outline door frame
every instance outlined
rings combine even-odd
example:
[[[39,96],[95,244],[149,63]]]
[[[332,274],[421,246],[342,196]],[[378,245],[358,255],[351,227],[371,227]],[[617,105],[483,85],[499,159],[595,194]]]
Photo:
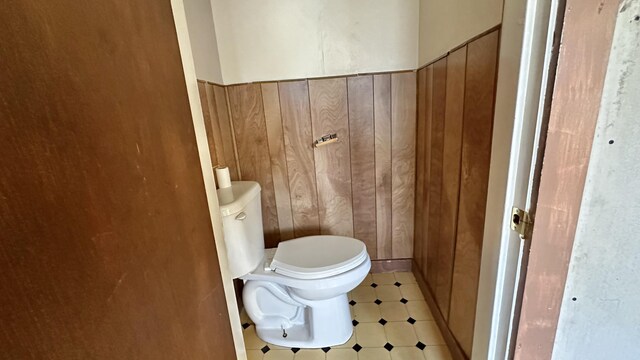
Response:
[[[247,356],[235,290],[229,269],[226,248],[222,228],[222,218],[219,206],[211,156],[209,150],[204,118],[198,87],[194,61],[189,36],[183,0],[171,0],[171,4],[179,46],[185,80],[199,155],[205,190],[220,268],[223,287],[237,360],[246,360]]]
[[[559,55],[545,147],[544,166],[541,172],[539,191],[527,270],[514,349],[513,359],[552,359],[561,305],[565,299],[564,291],[582,200],[583,193],[600,106],[609,57],[620,0],[602,1],[566,0],[566,8],[571,10],[566,13],[562,32],[562,45]]]
[[[539,174],[539,163],[544,146],[547,115],[545,111],[549,103],[554,74],[557,49],[554,45],[554,37],[562,23],[563,0],[506,0],[504,5],[500,48],[490,172],[476,313],[472,359],[507,359],[510,355],[514,322],[518,313],[518,286],[521,275],[521,266],[526,258],[528,243],[520,239],[518,234],[510,229],[512,206],[530,211],[535,210],[535,198]]]

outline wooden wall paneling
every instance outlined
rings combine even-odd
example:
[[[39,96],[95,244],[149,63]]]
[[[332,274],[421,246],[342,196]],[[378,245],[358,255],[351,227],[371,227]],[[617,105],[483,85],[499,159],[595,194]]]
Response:
[[[440,245],[441,215],[441,206],[443,157],[444,131],[447,71],[447,58],[444,58],[433,64],[432,120],[431,125],[431,141],[429,195],[429,225],[427,233],[427,245],[428,249],[427,266],[427,282],[434,294],[436,292]]]
[[[440,204],[440,228],[438,252],[437,277],[435,293],[435,297],[439,307],[445,319],[448,319],[451,284],[456,237],[458,206],[460,182],[460,171],[464,101],[466,54],[466,46],[449,54],[447,58],[446,93],[444,131],[442,181],[442,190]]]
[[[375,162],[376,216],[377,258],[384,259],[392,257],[392,178],[391,158],[392,154],[391,143],[391,74],[380,74],[373,76],[374,82],[374,117],[375,145]]]
[[[216,143],[214,140],[214,129],[212,117],[212,113],[217,117],[215,106],[210,100],[207,96],[207,83],[203,81],[198,81],[198,88],[204,120],[208,143],[209,152],[211,157],[212,164],[215,166],[219,163],[217,158],[219,152],[215,150]]]
[[[371,259],[375,259],[377,255],[376,223],[375,154],[374,109],[373,76],[347,77],[348,92],[349,122],[352,185],[353,199],[353,215],[354,237],[365,242]]]
[[[422,265],[421,272],[426,282],[428,274],[429,243],[428,236],[430,213],[430,196],[431,174],[431,157],[433,113],[433,64],[425,67],[426,72],[425,89],[424,93],[425,101],[425,129],[424,174],[422,197],[423,208],[422,213],[422,261]]]
[[[422,257],[424,240],[423,231],[423,214],[424,204],[423,199],[425,171],[426,131],[426,96],[425,96],[427,76],[427,68],[422,68],[417,73],[417,119],[416,132],[416,182],[414,228],[414,249],[413,258],[418,266],[422,269],[423,261]]]
[[[282,82],[278,83],[284,135],[285,150],[288,172],[291,203],[293,213],[294,235],[298,237],[318,234],[320,230],[319,224],[314,155],[312,146],[313,138],[311,124],[308,87],[306,80]]]
[[[243,179],[257,181],[261,187],[262,213],[266,247],[275,247],[280,239],[278,224],[278,218],[273,181],[270,156],[261,90],[260,84],[247,84],[226,87],[229,98],[230,110],[237,147],[239,161],[242,167]]]
[[[468,44],[467,53],[464,118],[463,123],[461,176],[458,223],[449,320],[449,326],[467,355],[471,355],[482,243],[489,170],[497,58],[499,32],[496,31]]]
[[[133,2],[126,4],[108,0],[99,2],[13,2],[4,4],[0,16],[4,31],[0,32],[0,119],[0,199],[0,279],[1,359],[235,359],[235,354],[192,119],[170,2]]]
[[[405,72],[401,73],[392,73],[391,78],[391,120],[392,152],[392,255],[395,258],[410,258],[413,253],[415,181],[416,101],[416,89],[417,85],[415,72]]]
[[[221,147],[216,145],[217,151],[223,152],[224,160],[219,157],[219,163],[229,167],[231,179],[235,181],[242,179],[241,171],[237,154],[235,140],[235,134],[233,130],[231,122],[229,105],[227,99],[226,88],[218,85],[209,84],[207,88],[208,92],[213,91],[208,97],[213,96],[217,113],[217,117],[212,116],[212,120],[217,120],[219,130]]]
[[[351,167],[346,78],[343,77],[313,80],[308,80],[313,140],[328,134],[337,133],[338,141],[314,149],[315,168],[318,197],[318,208],[321,234],[353,236],[353,202],[351,186]]]
[[[262,83],[261,87],[270,157],[273,182],[274,186],[276,206],[281,240],[286,240],[294,238],[293,215],[292,211],[285,151],[283,130],[280,106],[280,102],[277,83]]]
[[[216,156],[211,158],[216,160],[211,165],[218,166],[229,166],[231,171],[231,166],[237,163],[236,158],[232,148],[229,153],[232,161],[230,166],[227,160],[227,151],[225,149],[222,130],[220,112],[227,114],[222,121],[228,122],[228,108],[225,98],[222,104],[217,103],[215,95],[215,85],[208,83],[205,86],[205,95],[209,110],[210,122],[211,126],[207,128],[207,132],[211,129],[211,137],[214,143],[208,145],[211,146],[213,144],[213,148]],[[228,136],[232,134],[227,134]]]

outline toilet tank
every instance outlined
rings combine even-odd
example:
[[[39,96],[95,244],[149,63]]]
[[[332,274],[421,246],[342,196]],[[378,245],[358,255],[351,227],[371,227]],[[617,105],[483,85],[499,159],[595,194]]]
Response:
[[[223,230],[229,266],[233,278],[238,278],[249,273],[261,265],[264,254],[264,243],[260,194],[260,186],[257,182],[249,181],[234,181],[230,187],[217,190],[218,198],[223,221]]]

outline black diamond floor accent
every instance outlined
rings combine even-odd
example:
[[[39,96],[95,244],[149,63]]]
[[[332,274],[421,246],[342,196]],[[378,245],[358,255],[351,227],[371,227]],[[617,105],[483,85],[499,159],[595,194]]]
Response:
[[[269,350],[270,352],[270,350],[269,346],[265,346],[260,350],[264,353],[262,354],[266,354]]]
[[[378,285],[376,283],[372,283],[370,286],[373,288],[376,288]]]
[[[407,320],[407,322],[408,322],[413,325],[414,323],[415,325],[416,320],[411,317],[410,316]]]
[[[353,300],[352,300],[348,303],[352,306],[356,305],[356,302]]]
[[[354,319],[353,321],[352,319],[352,323],[354,327],[358,325],[360,323],[358,321]]]
[[[384,347],[387,351],[391,351],[394,347],[393,345],[387,342],[384,346]]]
[[[332,349],[329,347],[323,347],[325,348],[321,348],[323,352],[327,353],[328,352]]]
[[[356,343],[352,348],[354,351],[358,352],[362,349],[362,345],[361,347],[360,345]]]
[[[382,325],[384,326],[387,322],[385,319],[381,318],[378,322]]]
[[[402,284],[398,282],[396,282],[393,284],[397,287],[400,287]]]
[[[242,325],[243,329],[246,329],[251,326],[250,325],[249,323],[243,323]]]
[[[404,298],[403,298],[399,301],[404,304],[408,303],[408,300]]]
[[[426,347],[426,345],[419,341],[416,345],[416,347],[420,349],[420,350],[424,350]]]
[[[377,299],[374,301],[377,305],[379,305],[383,302],[381,300]]]
[[[294,354],[298,352],[299,350],[300,352],[300,348],[291,348],[291,350]]]

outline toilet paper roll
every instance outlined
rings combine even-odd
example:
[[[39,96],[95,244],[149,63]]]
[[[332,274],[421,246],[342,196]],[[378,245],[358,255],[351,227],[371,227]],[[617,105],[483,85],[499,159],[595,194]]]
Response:
[[[231,181],[230,177],[229,168],[227,167],[219,167],[215,169],[215,171],[217,180],[218,188],[222,189],[231,187]]]

